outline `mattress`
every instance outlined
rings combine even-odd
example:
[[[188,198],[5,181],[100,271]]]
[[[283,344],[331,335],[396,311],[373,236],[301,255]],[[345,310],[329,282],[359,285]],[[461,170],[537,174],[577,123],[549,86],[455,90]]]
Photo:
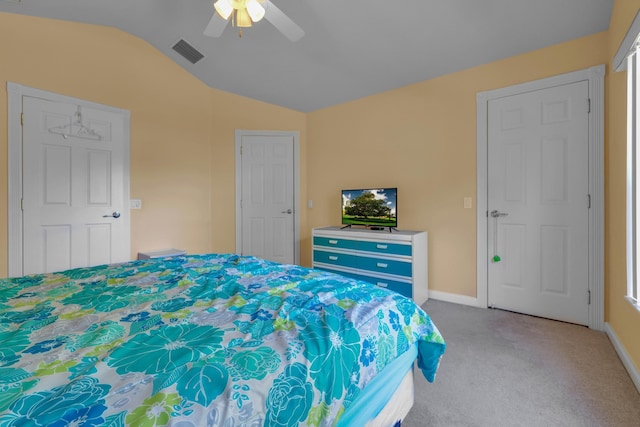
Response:
[[[338,422],[337,427],[362,426],[366,425],[379,426],[386,426],[393,425],[404,417],[413,404],[413,367],[417,354],[417,347],[415,346],[396,359],[374,378],[364,389]],[[400,400],[408,397],[411,398],[404,401]]]
[[[366,427],[388,427],[400,425],[412,407],[414,402],[414,372],[412,368],[405,375],[395,391],[385,406],[373,420],[367,422]]]

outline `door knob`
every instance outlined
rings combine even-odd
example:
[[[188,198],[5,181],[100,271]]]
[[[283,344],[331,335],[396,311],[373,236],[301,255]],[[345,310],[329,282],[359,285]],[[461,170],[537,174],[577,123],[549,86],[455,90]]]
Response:
[[[506,216],[508,215],[508,213],[500,212],[498,210],[494,210],[490,212],[491,217],[496,218]]]
[[[121,213],[117,211],[114,211],[112,214],[108,215],[103,215],[104,218],[111,217],[115,218],[119,218],[121,215]]]
[[[288,214],[292,214],[292,209],[289,209],[285,211],[280,212],[283,213],[284,215],[284,213]]]

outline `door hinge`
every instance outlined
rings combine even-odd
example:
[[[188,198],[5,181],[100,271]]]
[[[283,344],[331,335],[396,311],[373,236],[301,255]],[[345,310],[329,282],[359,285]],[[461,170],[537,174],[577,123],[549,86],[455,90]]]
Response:
[[[591,195],[589,194],[587,195],[588,201],[588,209],[592,208],[591,207]]]
[[[24,200],[25,199],[21,198],[20,203],[20,207],[21,211],[24,211]]]
[[[592,291],[588,290],[588,305],[592,304],[591,303],[591,292]]]
[[[22,111],[20,114],[20,123],[22,127],[24,123],[24,114]]]
[[[243,153],[243,147],[241,144],[240,149],[240,154],[242,157]]]
[[[587,100],[587,113],[590,114],[591,112],[591,100],[589,97]]]

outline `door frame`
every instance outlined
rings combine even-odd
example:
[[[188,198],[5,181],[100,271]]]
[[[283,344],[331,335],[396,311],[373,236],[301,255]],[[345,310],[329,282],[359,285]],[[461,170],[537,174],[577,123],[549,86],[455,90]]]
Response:
[[[604,167],[604,87],[605,65],[599,65],[590,68],[499,89],[477,93],[477,251],[477,290],[476,305],[484,308],[488,307],[488,165],[488,104],[490,100],[587,80],[590,104],[584,108],[590,108],[588,131],[589,172],[588,185],[591,205],[589,211],[588,230],[589,234],[588,269],[590,299],[588,321],[588,327],[603,332],[605,328],[604,317]]]
[[[22,161],[22,129],[21,120],[23,96],[46,99],[50,101],[62,103],[69,103],[122,115],[123,119],[123,172],[123,206],[128,207],[130,195],[130,112],[126,110],[25,86],[11,82],[7,82],[8,104],[8,248],[8,277],[23,276],[23,222],[21,205],[22,197]],[[122,246],[127,248],[126,258],[130,258],[130,220],[129,215],[123,215],[124,226],[127,231],[127,244]]]
[[[235,129],[235,218],[236,252],[240,254],[242,246],[242,207],[241,203],[242,189],[242,171],[241,146],[243,136],[284,136],[293,138],[293,167],[294,201],[293,205],[294,225],[294,263],[300,265],[300,242],[299,209],[299,180],[299,132],[295,131],[260,131]]]

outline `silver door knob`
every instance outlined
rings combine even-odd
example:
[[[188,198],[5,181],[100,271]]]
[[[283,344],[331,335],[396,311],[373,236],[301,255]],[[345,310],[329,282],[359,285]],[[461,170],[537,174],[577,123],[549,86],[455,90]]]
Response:
[[[114,211],[112,214],[108,215],[103,215],[104,218],[111,217],[115,218],[119,218],[121,215],[121,213],[117,211]]]
[[[494,210],[490,212],[491,217],[496,218],[506,216],[508,215],[508,213],[500,212],[498,210]]]
[[[292,214],[292,209],[289,209],[285,211],[280,212],[283,213],[284,215],[284,213],[288,214]]]

